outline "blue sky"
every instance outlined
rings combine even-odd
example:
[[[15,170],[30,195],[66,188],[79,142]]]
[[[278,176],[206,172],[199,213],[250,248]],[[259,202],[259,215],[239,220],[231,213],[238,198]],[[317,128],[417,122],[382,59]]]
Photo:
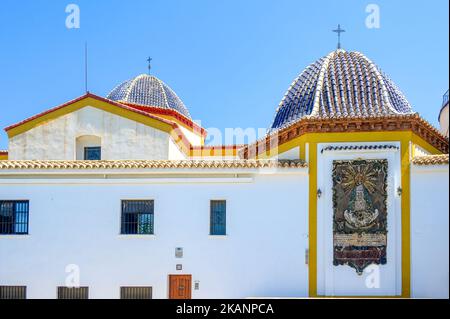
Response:
[[[0,11],[0,86],[1,102],[0,129],[35,114],[84,94],[84,41],[89,42],[90,70],[89,90],[93,93],[104,96],[120,82],[147,71],[146,57],[153,57],[153,73],[173,88],[186,104],[195,120],[201,120],[202,126],[223,129],[227,127],[268,127],[273,119],[275,109],[292,81],[306,66],[335,49],[337,36],[330,31],[339,23],[348,31],[342,37],[343,49],[362,52],[383,69],[401,89],[415,109],[426,119],[436,126],[443,93],[449,86],[448,0],[418,1],[397,1],[321,0],[316,1],[284,0],[271,1],[205,0],[175,1],[59,0],[23,1],[2,0]],[[365,24],[366,6],[372,2],[380,7],[380,29],[368,29]],[[81,12],[79,29],[67,29],[65,8],[70,3],[78,4]],[[7,148],[6,133],[0,132],[0,149]]]

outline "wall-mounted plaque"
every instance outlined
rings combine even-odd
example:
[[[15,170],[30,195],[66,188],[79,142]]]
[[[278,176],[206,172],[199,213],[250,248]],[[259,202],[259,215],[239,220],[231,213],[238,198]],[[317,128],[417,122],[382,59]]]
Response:
[[[334,265],[347,265],[356,269],[357,274],[361,275],[366,267],[371,264],[386,264],[387,226],[387,175],[388,163],[386,159],[380,160],[346,160],[333,161],[333,237],[334,255],[333,261]]]

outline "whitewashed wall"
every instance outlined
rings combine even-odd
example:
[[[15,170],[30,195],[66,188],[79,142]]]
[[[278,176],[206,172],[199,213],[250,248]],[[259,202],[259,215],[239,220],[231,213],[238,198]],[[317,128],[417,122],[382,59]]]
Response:
[[[90,106],[87,106],[79,110],[53,120],[14,137],[9,140],[9,160],[72,160],[76,159],[76,140],[78,136],[91,135],[100,136],[102,143],[102,159],[169,159],[169,135],[162,131]]]
[[[317,150],[318,165],[317,186],[323,192],[317,203],[318,243],[318,257],[317,261],[318,273],[318,294],[328,296],[392,296],[401,295],[401,198],[396,191],[401,184],[400,167],[400,142],[375,142],[373,143],[327,143],[319,144]],[[362,275],[358,275],[354,269],[347,265],[333,266],[333,193],[332,168],[334,160],[354,160],[361,159],[386,159],[388,163],[387,190],[387,225],[388,229],[387,238],[387,264],[372,268],[368,267]],[[399,149],[377,150],[334,150],[321,152],[328,146],[374,146],[376,145],[390,145]],[[377,281],[371,281],[376,277]]]
[[[449,298],[449,173],[448,164],[438,166],[413,166],[411,176],[411,288],[413,297],[430,298]]]
[[[278,175],[272,173],[236,178],[233,171],[219,178],[196,176],[189,179],[157,177],[138,179],[18,180],[0,179],[0,199],[30,199],[30,234],[26,236],[0,236],[0,285],[27,285],[28,298],[56,298],[56,286],[65,285],[65,267],[69,264],[78,264],[81,271],[81,285],[89,287],[90,298],[119,298],[119,286],[146,285],[153,286],[153,298],[168,298],[168,274],[192,274],[192,280],[200,282],[200,290],[192,290],[192,298],[240,298],[253,296],[260,297],[296,297],[307,296],[307,266],[305,262],[305,250],[307,246],[308,212],[308,179],[304,168],[300,174],[290,170],[288,174]],[[155,236],[120,236],[120,203],[122,199],[155,199]],[[212,199],[227,199],[227,236],[209,237],[209,206]],[[184,259],[175,258],[175,247],[184,247]],[[176,264],[183,264],[183,271],[176,271]]]
[[[203,138],[199,135],[186,128],[182,125],[179,125],[179,127],[182,132],[185,136],[188,141],[194,146],[201,146],[202,144]]]

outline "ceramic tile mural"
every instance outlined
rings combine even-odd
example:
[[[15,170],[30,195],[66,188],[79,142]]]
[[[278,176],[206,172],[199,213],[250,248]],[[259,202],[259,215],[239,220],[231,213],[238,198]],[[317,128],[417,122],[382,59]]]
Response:
[[[361,274],[366,267],[371,264],[386,264],[387,224],[387,172],[388,164],[386,159],[378,160],[365,160],[333,161],[333,221],[334,265],[347,265],[356,269],[357,274]]]

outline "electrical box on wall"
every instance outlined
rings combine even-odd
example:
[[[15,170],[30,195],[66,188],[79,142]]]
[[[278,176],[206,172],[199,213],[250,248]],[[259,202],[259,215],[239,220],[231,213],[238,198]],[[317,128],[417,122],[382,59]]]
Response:
[[[179,247],[175,248],[175,257],[178,258],[182,258],[183,256],[183,249],[182,247]]]

